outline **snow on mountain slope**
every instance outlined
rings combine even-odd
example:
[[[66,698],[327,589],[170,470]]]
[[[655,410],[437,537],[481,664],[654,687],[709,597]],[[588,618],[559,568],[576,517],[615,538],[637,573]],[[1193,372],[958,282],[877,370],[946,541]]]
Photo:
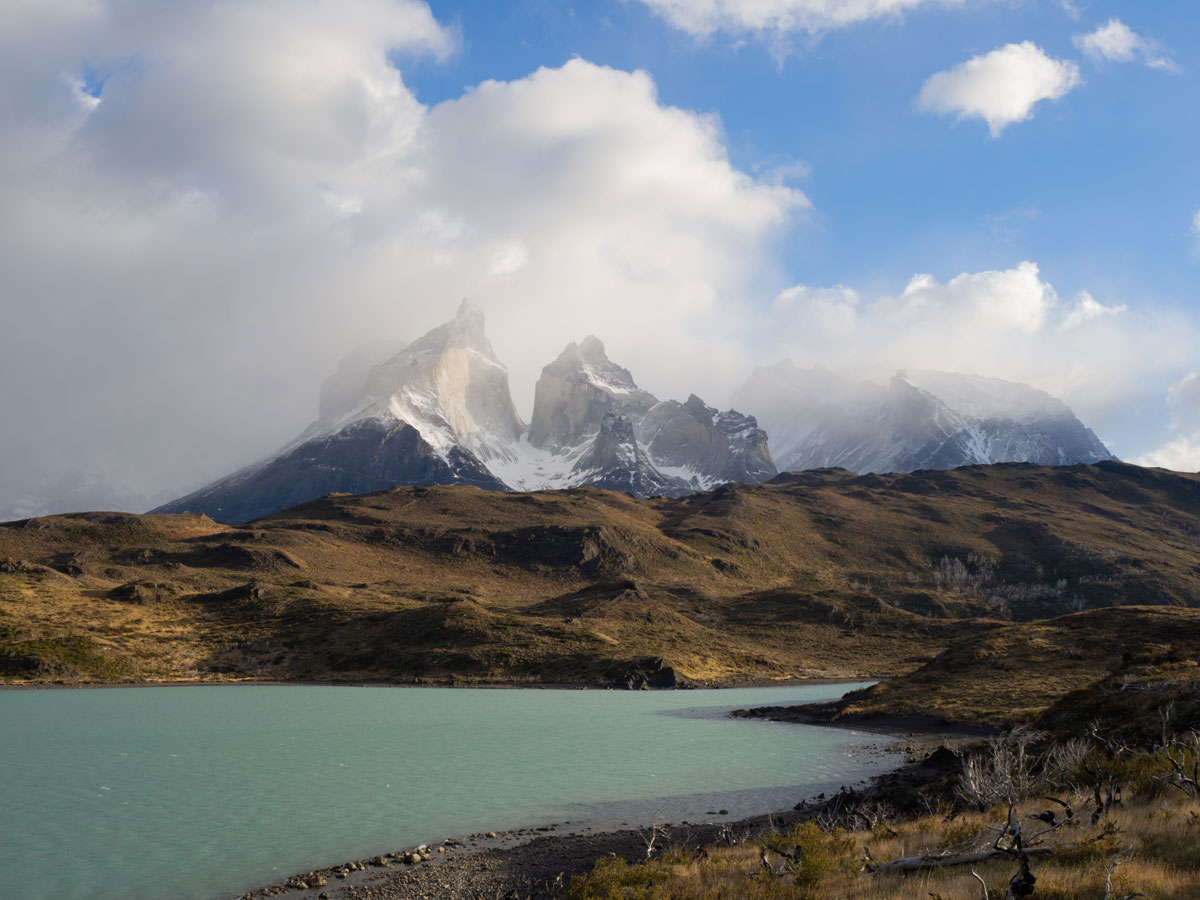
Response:
[[[332,492],[364,492],[402,484],[461,483],[502,491],[508,487],[488,470],[485,460],[508,458],[524,427],[510,399],[507,371],[495,357],[483,329],[483,314],[464,301],[455,318],[368,370],[357,400],[349,404],[345,384],[338,384],[337,400],[343,411],[320,419],[275,455],[155,510],[161,512],[203,512],[220,521],[247,521]]]
[[[497,490],[530,490],[592,485],[627,491],[641,497],[663,494],[675,496],[735,478],[761,480],[775,475],[765,443],[753,420],[734,412],[718,413],[694,398],[687,404],[665,405],[637,386],[628,370],[610,361],[595,336],[569,346],[543,372],[538,382],[533,422],[527,430],[512,404],[507,369],[495,356],[484,330],[484,315],[464,300],[454,319],[374,365],[367,364],[369,349],[351,354],[322,388],[320,416],[308,429],[276,454],[160,508],[164,512],[203,512],[223,521],[246,521],[333,491],[363,492],[400,484],[461,483]],[[659,416],[654,427],[656,462],[651,462],[637,436],[637,424],[655,407],[679,411],[695,407],[697,419]],[[682,428],[689,433],[672,437],[668,432]]]
[[[767,434],[759,428],[755,419],[733,410],[720,412],[692,394],[686,402],[664,401],[651,408],[640,421],[637,430],[639,440],[646,449],[649,460],[661,471],[692,482],[697,486],[706,489],[728,481],[762,482],[778,474],[768,446]]]
[[[600,428],[591,445],[576,463],[572,471],[573,482],[614,490],[621,490],[639,497],[660,496],[678,497],[694,492],[697,487],[682,479],[663,474],[650,460],[636,438],[633,423],[625,416],[609,411],[604,416]]]
[[[369,368],[358,402],[340,416],[316,423],[301,437],[305,439],[336,432],[352,422],[370,418],[403,422],[414,428],[441,455],[460,445],[484,461],[506,455],[525,429],[511,401],[507,370],[495,356],[484,330],[484,314],[464,300],[453,320],[438,327],[385,361]]]
[[[1107,449],[1065,404],[1046,393],[1025,385],[977,376],[942,372],[899,373],[885,385],[847,379],[823,369],[804,370],[787,361],[755,372],[733,397],[738,407],[753,412],[769,434],[772,452],[781,469],[792,470],[837,466],[861,473],[945,469],[971,464],[1018,461],[1057,465],[1113,459]]]
[[[578,344],[571,343],[556,360],[544,368],[536,386],[535,405],[527,440],[529,447],[547,454],[536,464],[543,473],[554,472],[551,486],[582,484],[631,484],[630,492],[642,496],[647,491],[675,494],[680,490],[699,490],[732,480],[765,481],[777,474],[763,435],[754,420],[735,411],[718,412],[693,395],[687,402],[661,401],[637,386],[629,371],[608,359],[603,344],[591,335]],[[548,462],[556,458],[578,461],[568,469],[564,464]],[[519,478],[516,483],[525,488],[533,482],[531,478]],[[627,474],[617,477],[616,467],[624,465]]]
[[[1073,415],[1066,404],[1045,392],[1024,384],[960,373],[918,370],[907,370],[905,374],[910,383],[936,396],[957,411],[976,419],[1005,419],[1026,423],[1054,417],[1068,417]]]

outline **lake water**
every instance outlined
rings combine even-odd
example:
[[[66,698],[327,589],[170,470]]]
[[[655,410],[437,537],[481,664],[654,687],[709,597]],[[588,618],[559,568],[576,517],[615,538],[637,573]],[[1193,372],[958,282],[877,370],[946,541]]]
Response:
[[[0,692],[0,895],[17,900],[217,900],[302,870],[480,831],[567,821],[598,826],[713,820],[708,811],[727,808],[733,817],[792,806],[799,798],[854,782],[895,764],[860,748],[867,736],[837,730],[726,718],[731,708],[832,699],[860,684],[712,691],[628,692],[605,691],[267,686],[221,686]]]

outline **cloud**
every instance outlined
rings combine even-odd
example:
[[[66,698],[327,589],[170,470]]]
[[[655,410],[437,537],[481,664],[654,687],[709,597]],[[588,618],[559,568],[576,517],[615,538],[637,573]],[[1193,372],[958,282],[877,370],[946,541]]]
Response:
[[[242,466],[293,438],[315,415],[320,385],[346,351],[371,339],[413,339],[449,317],[464,294],[485,308],[494,347],[510,367],[516,402],[528,415],[534,379],[566,343],[594,331],[646,387],[663,397],[699,395],[719,404],[756,362],[780,352],[853,369],[867,361],[970,371],[1028,381],[1063,396],[1102,429],[1122,427],[1124,413],[1195,365],[1181,358],[1196,342],[1189,321],[1146,312],[1092,314],[1087,303],[1063,304],[1033,262],[941,280],[924,274],[884,297],[849,286],[778,289],[776,238],[810,208],[806,195],[789,184],[802,169],[741,171],[730,162],[720,120],[663,103],[649,74],[616,70],[579,59],[508,81],[487,81],[435,106],[420,102],[402,75],[413,54],[437,59],[456,52],[458,37],[417,0],[248,0],[235,4],[174,3],[167,0],[61,0],[0,7],[0,188],[0,272],[4,272],[0,361],[0,518],[22,495],[69,484],[68,473],[87,472],[72,497],[105,480],[162,499]]]
[[[1088,291],[1084,290],[1078,294],[1075,304],[1067,313],[1060,326],[1063,331],[1074,329],[1087,322],[1100,317],[1116,315],[1127,311],[1128,307],[1124,304],[1105,306],[1098,302]]]
[[[1200,248],[1200,210],[1197,210],[1193,215],[1191,232],[1198,240],[1197,248]]]
[[[1172,412],[1172,425],[1178,428],[1200,428],[1200,372],[1191,372],[1170,387],[1167,393],[1167,403]]]
[[[1146,466],[1163,468],[1183,472],[1200,472],[1200,432],[1187,436],[1181,437],[1167,443],[1155,450],[1132,460],[1136,464]]]
[[[758,351],[760,358],[776,359],[787,354],[800,366],[817,365],[879,379],[903,367],[957,371],[1026,382],[1060,397],[1103,436],[1118,436],[1117,453],[1141,452],[1146,445],[1128,431],[1130,410],[1162,408],[1162,385],[1176,379],[1194,359],[1189,350],[1195,329],[1184,316],[1161,311],[1127,309],[1123,303],[1102,304],[1086,291],[1065,303],[1033,262],[1027,260],[1007,269],[962,273],[943,281],[929,274],[914,275],[902,290],[873,297],[846,285],[826,288],[798,285],[781,292],[758,330],[774,342]]]
[[[890,17],[897,18],[910,11],[923,7],[961,6],[964,0],[751,0],[642,0],[648,7],[674,27],[696,37],[707,37],[719,31],[735,35],[749,34],[779,38],[792,33],[814,34],[870,20]]]
[[[456,51],[457,38],[418,0],[250,0],[235,4],[186,4],[155,0],[20,4],[20,31],[0,31],[0,271],[5,272],[0,358],[7,390],[0,394],[0,420],[21,425],[0,430],[0,511],[25,485],[79,469],[83,449],[101,476],[140,492],[181,491],[274,450],[312,420],[320,383],[350,347],[379,337],[413,338],[449,317],[464,294],[485,307],[496,351],[511,365],[514,392],[527,413],[536,374],[569,341],[595,330],[658,391],[679,396],[724,382],[742,361],[729,345],[726,298],[744,298],[770,268],[769,238],[809,206],[806,196],[777,178],[755,178],[730,164],[718,119],[662,104],[651,76],[575,61],[510,81],[487,81],[446,102],[427,107],[406,85],[401,70],[414,53],[439,58]]]
[[[992,137],[998,137],[1008,125],[1031,118],[1034,108],[1041,100],[1058,100],[1081,82],[1078,66],[1071,61],[1053,59],[1034,43],[1027,41],[1017,44],[1011,44],[972,58],[952,68],[930,76],[923,85],[918,100],[919,107],[926,111],[944,114],[955,114],[960,118],[976,117],[987,121]]]
[[[1181,434],[1135,460],[1139,464],[1166,468],[1178,471],[1200,471],[1200,372],[1190,372],[1167,390],[1167,403],[1172,413],[1172,428]]]
[[[1119,19],[1113,18],[1089,34],[1076,35],[1073,39],[1076,47],[1096,62],[1103,60],[1123,63],[1137,60],[1150,67],[1168,71],[1177,71],[1177,66],[1161,49],[1157,42],[1138,35]]]

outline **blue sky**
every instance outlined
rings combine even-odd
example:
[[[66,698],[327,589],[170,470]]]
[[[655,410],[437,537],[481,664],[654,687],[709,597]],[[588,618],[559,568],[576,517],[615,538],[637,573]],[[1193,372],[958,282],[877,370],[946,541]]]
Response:
[[[575,56],[620,69],[644,69],[653,76],[663,103],[720,116],[731,162],[748,173],[796,161],[807,164],[811,175],[796,180],[814,202],[814,214],[781,240],[781,258],[791,275],[816,284],[844,282],[895,288],[917,270],[941,276],[1010,264],[1033,255],[1059,291],[1086,287],[1101,301],[1197,304],[1198,263],[1192,220],[1200,199],[1200,124],[1197,67],[1200,62],[1200,5],[1182,3],[1088,2],[1073,13],[1056,2],[978,3],[966,8],[929,7],[898,17],[863,22],[818,35],[789,35],[780,49],[771,36],[720,33],[700,39],[672,27],[639,2],[434,2],[430,5],[440,21],[458,23],[463,45],[450,59],[405,68],[407,81],[427,104],[453,98],[482,80],[520,78],[539,66],[557,67]],[[917,111],[916,100],[925,78],[977,54],[1031,39],[1053,57],[1079,61],[1084,83],[1058,101],[1042,101],[1030,121],[1011,125],[995,140],[980,119],[962,121]],[[1138,34],[1156,39],[1180,68],[1174,75],[1136,63],[1088,62],[1071,41],[1117,17]]]
[[[1180,469],[1200,470],[1200,262],[1200,4],[1035,0],[603,0],[572,4],[550,0],[241,0],[235,4],[167,0],[44,0],[0,6],[0,268],[3,281],[0,377],[22,388],[0,394],[0,418],[28,426],[0,433],[0,512],[31,485],[76,481],[123,486],[136,496],[167,499],[274,450],[311,422],[321,383],[349,350],[373,340],[410,340],[450,317],[463,295],[481,304],[520,411],[528,417],[537,373],[570,341],[595,332],[644,387],[664,398],[697,394],[721,407],[755,367],[784,358],[882,378],[900,368],[951,369],[1030,383],[1064,399],[1123,458]]]
[[[719,116],[729,157],[735,167],[758,176],[781,168],[814,205],[777,236],[770,277],[813,285],[849,284],[866,296],[894,294],[918,271],[945,281],[960,273],[1007,268],[1030,259],[1064,299],[1086,289],[1101,305],[1143,312],[1173,310],[1190,319],[1200,312],[1200,242],[1193,223],[1200,201],[1200,117],[1196,116],[1200,5],[1179,3],[1053,2],[969,3],[965,7],[933,5],[822,31],[687,33],[636,0],[571,4],[528,0],[511,4],[432,2],[437,18],[457,25],[461,46],[448,60],[405,65],[406,80],[425,103],[449,101],[485,79],[518,79],[539,66],[557,67],[575,56],[622,70],[643,69],[653,77],[662,103]],[[917,107],[922,85],[930,76],[997,48],[1030,40],[1052,58],[1077,63],[1081,82],[1062,97],[1037,103],[1028,121],[1014,122],[993,138],[983,119],[933,114]],[[1086,54],[1077,39],[1117,19],[1172,64],[1168,69],[1146,65],[1141,54],[1124,62]],[[1114,420],[1100,414],[1105,437],[1127,455],[1146,454],[1154,440],[1170,438],[1171,408],[1149,403],[1120,415],[1136,423],[1137,435],[1121,433]]]

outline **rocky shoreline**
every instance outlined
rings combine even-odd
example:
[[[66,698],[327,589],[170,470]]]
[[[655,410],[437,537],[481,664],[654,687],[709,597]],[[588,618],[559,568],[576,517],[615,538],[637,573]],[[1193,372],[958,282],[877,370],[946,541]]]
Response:
[[[940,790],[958,769],[957,748],[980,741],[988,733],[982,729],[945,725],[920,718],[876,717],[877,721],[822,722],[802,707],[774,707],[734,712],[739,716],[809,723],[876,733],[900,740],[887,745],[889,751],[905,753],[906,762],[896,769],[874,778],[866,789],[843,788],[838,795],[801,799],[793,808],[727,822],[719,820],[725,811],[713,811],[716,821],[686,822],[598,832],[566,823],[477,834],[317,869],[239,895],[233,900],[265,900],[274,896],[299,900],[552,900],[571,877],[589,871],[596,861],[612,855],[633,862],[647,859],[647,843],[654,839],[655,853],[667,846],[703,847],[722,841],[750,839],[767,830],[885,799],[891,803],[919,803],[927,792]]]

